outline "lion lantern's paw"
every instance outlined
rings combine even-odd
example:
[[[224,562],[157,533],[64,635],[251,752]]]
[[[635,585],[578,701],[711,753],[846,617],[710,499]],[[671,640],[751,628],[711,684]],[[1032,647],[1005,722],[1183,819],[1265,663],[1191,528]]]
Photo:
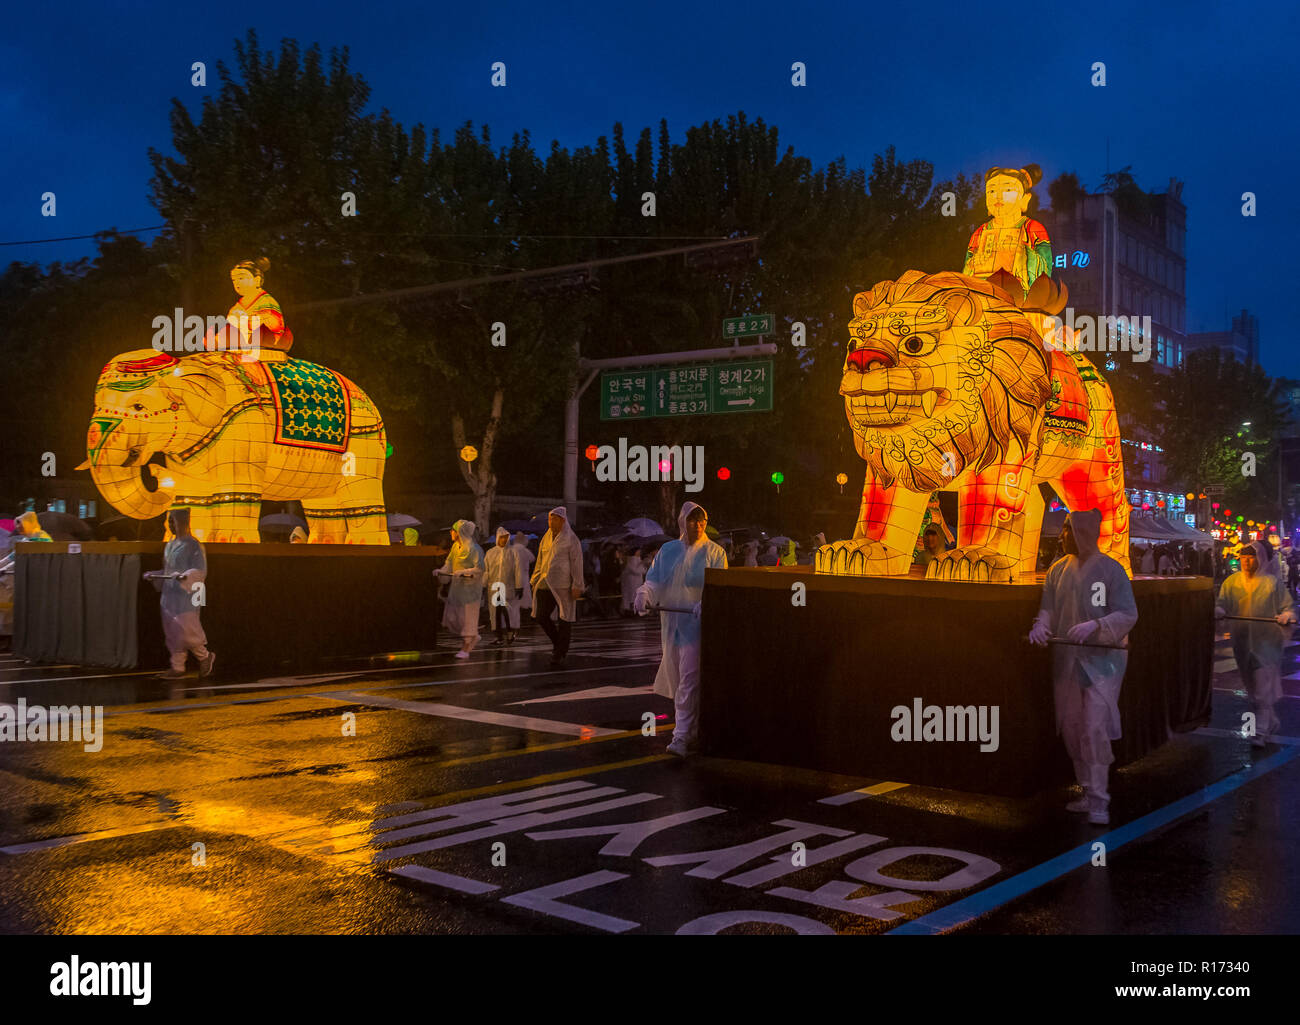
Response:
[[[836,575],[889,576],[905,575],[910,564],[910,556],[906,553],[900,553],[880,542],[864,538],[835,542],[816,549],[814,566],[816,572]]]
[[[992,582],[1003,583],[1015,581],[1016,562],[1012,557],[989,546],[971,545],[947,552],[933,559],[927,568],[926,578],[951,581]]]

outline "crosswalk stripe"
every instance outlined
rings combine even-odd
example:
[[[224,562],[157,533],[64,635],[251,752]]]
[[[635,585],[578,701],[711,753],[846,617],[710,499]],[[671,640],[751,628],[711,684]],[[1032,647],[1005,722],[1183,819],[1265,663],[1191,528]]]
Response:
[[[909,784],[896,782],[883,782],[856,790],[822,799],[818,802],[830,805],[841,805],[857,801],[869,796],[877,796],[909,786]]]
[[[587,725],[570,723],[431,702],[417,702],[352,692],[334,692],[310,696],[347,704],[359,704],[389,708],[433,716],[504,726],[538,732],[546,732],[585,737],[607,736],[621,731]]]

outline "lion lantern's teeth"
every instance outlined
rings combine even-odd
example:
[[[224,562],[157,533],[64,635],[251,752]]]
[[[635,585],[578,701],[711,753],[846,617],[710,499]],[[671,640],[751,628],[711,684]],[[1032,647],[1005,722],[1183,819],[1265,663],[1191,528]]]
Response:
[[[928,418],[933,416],[937,403],[937,393],[933,390],[927,390],[921,394],[921,403],[924,415]]]
[[[891,412],[893,411],[898,401],[898,395],[892,391],[886,393],[884,398],[886,410]]]

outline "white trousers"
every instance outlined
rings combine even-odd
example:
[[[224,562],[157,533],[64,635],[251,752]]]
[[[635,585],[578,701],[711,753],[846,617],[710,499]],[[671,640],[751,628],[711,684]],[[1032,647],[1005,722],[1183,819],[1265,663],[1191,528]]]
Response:
[[[1110,712],[1109,703],[1096,686],[1083,687],[1073,683],[1057,683],[1055,687],[1058,720],[1062,737],[1075,769],[1077,783],[1091,796],[1102,802],[1109,802],[1108,784],[1109,770],[1113,757],[1108,727]]]
[[[691,745],[697,740],[698,730],[700,646],[666,644],[660,676],[664,678],[674,700],[675,712],[675,725],[673,737]]]
[[[206,637],[201,624],[198,610],[173,616],[163,613],[162,620],[166,645],[170,655],[171,668],[178,672],[184,672],[188,654],[192,652],[197,660],[205,659],[209,654],[206,644]]]
[[[1283,696],[1279,666],[1256,666],[1254,658],[1248,658],[1245,665],[1239,665],[1239,672],[1251,700],[1256,719],[1255,728],[1257,736],[1266,737],[1277,732],[1280,727],[1280,719],[1275,708]]]

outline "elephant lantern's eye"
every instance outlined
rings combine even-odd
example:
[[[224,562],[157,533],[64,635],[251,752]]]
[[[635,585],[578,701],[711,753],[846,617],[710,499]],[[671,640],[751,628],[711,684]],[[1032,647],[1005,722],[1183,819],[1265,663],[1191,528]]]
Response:
[[[132,404],[132,409],[137,412],[145,412],[145,406],[141,403],[137,402]]]
[[[933,336],[922,333],[909,335],[903,342],[900,347],[905,353],[911,356],[917,356],[926,355],[933,351],[937,345],[937,339]]]

